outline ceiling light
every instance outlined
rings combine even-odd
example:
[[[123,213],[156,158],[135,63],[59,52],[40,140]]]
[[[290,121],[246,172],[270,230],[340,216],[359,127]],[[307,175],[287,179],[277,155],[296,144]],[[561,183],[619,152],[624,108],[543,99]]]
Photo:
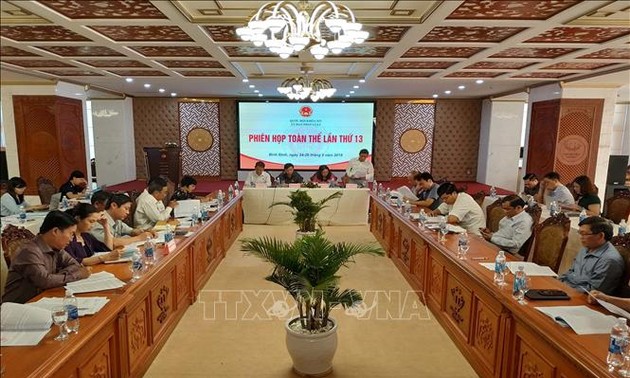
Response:
[[[254,93],[259,93],[259,90],[254,90]]]
[[[363,26],[356,21],[354,14],[347,6],[329,1],[323,1],[313,7],[306,1],[300,1],[297,5],[289,1],[276,1],[264,4],[251,18],[247,25],[236,29],[236,34],[244,41],[251,41],[254,45],[259,47],[264,45],[267,49],[285,59],[291,55],[307,48],[316,59],[323,59],[328,53],[339,54],[346,48],[354,44],[362,44],[369,36],[369,32],[361,30]],[[322,34],[321,30],[324,25],[330,31],[330,35]]]
[[[464,85],[461,85],[457,87],[459,88],[457,89],[462,90],[466,88]]]
[[[354,91],[349,91],[350,94],[354,94],[356,92]]]
[[[130,77],[126,78],[125,81],[129,83],[133,82],[134,79]]]
[[[175,97],[177,94],[178,93],[172,92],[169,94],[173,97]]]
[[[437,94],[433,94],[432,96],[433,98],[437,98],[440,96]]]
[[[151,84],[147,83],[145,83],[144,86],[146,88],[150,88],[151,86]]]
[[[336,91],[331,82],[325,79],[313,79],[312,81],[306,76],[302,76],[300,77],[287,79],[277,88],[278,92],[285,95],[292,100],[303,100],[310,97],[311,100],[315,102],[321,99],[324,99],[332,96]]]
[[[74,93],[74,95],[78,96],[82,96],[84,94],[80,93],[76,92],[78,93]]]
[[[242,81],[244,83],[246,83],[250,81],[246,78],[243,78]]]
[[[160,88],[158,91],[161,93],[164,93],[165,91],[165,89],[164,88]]]
[[[348,98],[351,96],[348,94],[346,94],[345,97]]]
[[[361,83],[365,83],[366,80],[364,79],[360,79],[359,82]]]
[[[354,89],[358,89],[360,87],[358,85],[354,85],[353,87]]]
[[[263,97],[263,95],[264,94],[260,93],[259,92],[258,97]]]
[[[484,83],[484,80],[480,79],[479,79],[475,81],[476,84],[480,84]]]
[[[255,88],[255,85],[251,84],[250,83],[249,88]]]
[[[448,95],[449,94],[451,94],[451,91],[450,90],[447,90],[443,92]]]

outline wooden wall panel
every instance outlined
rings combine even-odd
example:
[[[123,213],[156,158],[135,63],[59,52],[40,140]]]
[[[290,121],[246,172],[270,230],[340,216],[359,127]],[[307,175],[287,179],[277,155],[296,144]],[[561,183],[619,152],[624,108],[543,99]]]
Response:
[[[558,121],[560,105],[560,100],[551,100],[533,103],[531,116],[526,170],[535,173],[540,177],[554,169],[554,159],[556,142],[558,130]]]
[[[219,123],[221,143],[220,142],[221,158],[221,178],[224,180],[235,180],[238,172],[238,153],[239,149],[237,117],[237,102],[233,99],[220,99],[219,110],[220,118]]]

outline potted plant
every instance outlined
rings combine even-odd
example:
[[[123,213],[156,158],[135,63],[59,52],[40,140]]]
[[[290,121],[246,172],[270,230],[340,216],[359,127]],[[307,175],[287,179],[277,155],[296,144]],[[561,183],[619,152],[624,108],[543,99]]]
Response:
[[[243,239],[241,249],[263,259],[273,265],[273,271],[264,279],[282,286],[294,298],[300,315],[285,322],[287,348],[293,361],[293,368],[298,374],[310,376],[323,376],[332,372],[332,361],[337,345],[337,323],[330,316],[330,311],[338,305],[348,308],[362,301],[360,293],[353,289],[340,290],[338,270],[354,260],[354,255],[365,254],[380,256],[384,255],[382,247],[349,243],[333,243],[325,237],[323,231],[319,230],[313,235],[307,235],[290,243],[269,237],[251,238]]]
[[[275,202],[270,205],[270,207],[281,205],[291,207],[294,217],[294,222],[299,228],[297,232],[297,237],[307,234],[313,234],[317,227],[317,216],[321,210],[327,207],[326,203],[332,199],[336,199],[342,196],[342,192],[338,191],[323,199],[317,202],[314,202],[310,195],[305,190],[297,190],[290,193],[288,202]]]

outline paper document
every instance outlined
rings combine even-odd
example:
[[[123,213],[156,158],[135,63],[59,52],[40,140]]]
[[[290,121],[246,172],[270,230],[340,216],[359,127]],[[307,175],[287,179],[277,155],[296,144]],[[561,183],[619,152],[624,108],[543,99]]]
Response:
[[[121,256],[119,259],[115,260],[108,260],[102,261],[106,264],[112,264],[117,263],[130,262],[132,257],[128,256],[123,257],[122,253]],[[98,252],[93,255],[97,256],[104,256],[109,254],[109,252]]]
[[[7,302],[0,307],[0,317],[1,323],[0,328],[0,346],[26,346],[37,345],[49,331],[52,324],[52,320],[51,311],[22,304]]]
[[[157,244],[158,243],[165,243],[165,231],[159,231],[157,232],[156,233],[156,237],[152,239],[153,242]],[[141,247],[145,245],[146,239],[145,241],[141,241],[137,242],[131,244],[131,246],[137,247]]]
[[[416,201],[418,200],[418,197],[415,195],[413,193],[409,187],[406,186],[402,186],[395,190],[400,194],[401,197],[405,197],[411,200]]]
[[[586,306],[552,306],[548,307],[535,307],[536,309],[549,316],[561,325],[564,323],[573,329],[577,335],[598,334],[608,334],[613,326],[616,322],[616,317],[609,315],[605,315],[597,311],[591,309]]]
[[[107,297],[77,297],[78,304],[79,316],[93,315],[103,308],[109,300]],[[50,311],[55,307],[64,305],[63,304],[64,297],[45,297],[35,302],[27,303],[28,306],[33,306],[39,308],[46,309]]]
[[[496,270],[495,269],[495,264],[494,262],[492,263],[478,263],[482,266],[492,271]]]
[[[556,277],[557,275],[550,267],[538,265],[538,264],[530,262],[519,261],[507,262],[506,265],[513,275],[517,273],[519,265],[524,267],[524,271],[527,276],[547,276]]]
[[[630,319],[630,313],[611,303],[604,301],[600,299],[596,299],[599,304],[610,312],[621,316],[627,318],[625,319]]]
[[[178,201],[178,206],[174,208],[176,218],[186,217],[190,217],[194,211],[199,212],[201,208],[201,200],[190,199],[192,200],[186,200]]]
[[[65,289],[71,289],[75,294],[80,293],[94,292],[99,291],[116,289],[124,286],[126,284],[117,278],[112,274],[108,272],[101,272],[93,274],[88,278],[66,284]]]

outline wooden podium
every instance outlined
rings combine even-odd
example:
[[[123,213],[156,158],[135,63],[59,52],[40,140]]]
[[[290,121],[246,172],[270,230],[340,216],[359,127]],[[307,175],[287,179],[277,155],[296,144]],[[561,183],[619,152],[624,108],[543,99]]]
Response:
[[[154,177],[166,177],[176,185],[180,182],[181,170],[180,147],[176,145],[170,145],[170,144],[163,147],[144,147],[145,161],[147,180]]]

